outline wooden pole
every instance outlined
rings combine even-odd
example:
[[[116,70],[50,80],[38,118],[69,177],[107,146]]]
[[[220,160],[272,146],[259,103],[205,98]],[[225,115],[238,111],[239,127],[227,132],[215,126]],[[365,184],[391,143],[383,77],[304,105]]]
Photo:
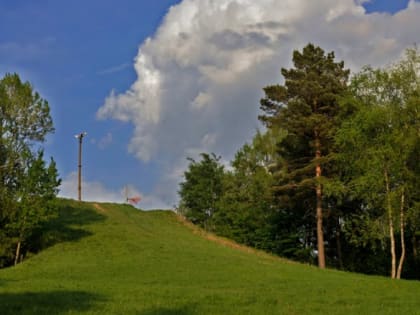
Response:
[[[81,181],[81,173],[82,163],[81,165],[82,157],[82,138],[83,138],[80,134],[79,141],[79,146],[78,163],[78,200],[81,201]]]
[[[86,131],[81,133],[75,136],[79,141],[78,163],[78,200],[81,201],[82,199],[82,173],[81,175],[82,169],[82,147],[83,137],[87,135]]]

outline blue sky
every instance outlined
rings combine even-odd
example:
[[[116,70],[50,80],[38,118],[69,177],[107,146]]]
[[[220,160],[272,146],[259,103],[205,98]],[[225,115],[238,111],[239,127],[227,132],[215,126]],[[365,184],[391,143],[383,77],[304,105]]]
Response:
[[[365,8],[368,13],[379,12],[385,12],[393,14],[397,12],[406,8],[409,1],[410,0],[370,0],[372,1],[367,1],[364,5]]]
[[[112,189],[118,189],[123,185],[132,183],[147,193],[153,185],[156,174],[153,165],[139,163],[134,157],[127,153],[126,147],[129,139],[130,126],[110,121],[98,122],[95,117],[95,113],[111,90],[121,91],[129,87],[135,76],[132,65],[139,45],[148,36],[154,33],[170,6],[179,2],[174,0],[144,1],[43,1],[2,1],[0,7],[0,72],[18,72],[24,80],[29,80],[49,103],[51,107],[56,131],[49,139],[46,148],[47,153],[56,159],[62,178],[76,169],[77,147],[73,135],[85,129],[88,133],[84,146],[84,162],[83,177],[87,179],[102,182]],[[106,144],[107,134],[112,134],[112,142]]]
[[[122,187],[129,184],[131,194],[141,194],[143,199],[139,206],[143,208],[172,207],[177,201],[176,192],[186,166],[185,158],[203,151],[212,151],[223,156],[227,163],[237,149],[260,127],[256,119],[262,86],[280,81],[279,69],[290,64],[291,51],[310,41],[335,52],[354,70],[367,63],[379,65],[395,60],[408,45],[418,42],[417,34],[409,29],[419,29],[416,15],[420,12],[418,2],[412,1],[408,9],[408,1],[374,0],[363,4],[364,9],[350,0],[324,1],[320,8],[297,0],[283,7],[287,1],[273,0],[261,5],[247,0],[183,0],[87,0],[59,1],[0,0],[0,75],[14,71],[33,85],[50,104],[56,130],[45,145],[46,153],[56,160],[63,180],[62,195],[76,198],[75,173],[77,169],[77,142],[73,135],[82,131],[88,131],[84,144],[83,165],[84,199],[123,201]],[[321,16],[327,9],[329,16]]]

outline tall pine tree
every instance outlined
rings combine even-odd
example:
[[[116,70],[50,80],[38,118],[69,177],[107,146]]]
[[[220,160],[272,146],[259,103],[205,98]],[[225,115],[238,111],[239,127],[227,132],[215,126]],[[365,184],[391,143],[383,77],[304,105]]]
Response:
[[[314,198],[309,204],[314,204],[316,217],[318,264],[320,268],[325,268],[325,260],[323,226],[323,204],[325,203],[323,193],[323,185],[328,179],[328,164],[332,155],[333,137],[338,124],[339,112],[339,97],[345,93],[350,70],[344,69],[344,62],[334,62],[334,52],[326,53],[320,48],[308,43],[302,52],[294,51],[293,56],[294,68],[288,70],[283,68],[281,72],[285,79],[285,84],[265,87],[265,97],[261,101],[261,109],[265,112],[260,118],[269,128],[278,127],[285,129],[288,134],[279,145],[279,152],[282,157],[282,164],[278,167],[280,176],[277,191],[281,194],[291,193],[290,190],[303,192],[293,195],[300,196],[307,195],[308,190],[315,191]]]

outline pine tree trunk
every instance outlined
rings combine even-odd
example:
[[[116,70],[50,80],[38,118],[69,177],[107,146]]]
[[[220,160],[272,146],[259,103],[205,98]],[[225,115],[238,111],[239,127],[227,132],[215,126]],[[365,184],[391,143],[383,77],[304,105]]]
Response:
[[[323,224],[322,201],[322,187],[320,182],[320,178],[322,173],[321,165],[317,161],[316,168],[316,178],[317,182],[316,185],[316,208],[317,230],[317,240],[318,258],[318,262],[319,268],[324,269],[325,267],[325,256],[324,247]],[[316,160],[320,160],[321,156],[320,140],[316,132],[315,140]]]
[[[15,267],[17,265],[20,255],[21,245],[21,241],[19,240],[17,244],[15,256],[14,263]]]
[[[417,252],[417,239],[415,233],[415,231],[413,231],[412,241],[413,255],[414,258],[417,258],[418,253]]]
[[[397,274],[396,278],[400,280],[406,252],[404,235],[405,229],[404,230],[405,223],[404,213],[405,195],[404,190],[403,189],[401,197],[400,216],[400,224],[401,244],[401,254],[398,267]]]
[[[387,207],[389,226],[390,245],[391,259],[391,277],[393,280],[396,276],[396,257],[395,244],[394,229],[392,211],[392,205],[391,201],[390,190],[389,177],[388,170],[387,171],[386,167],[384,173],[386,188]]]

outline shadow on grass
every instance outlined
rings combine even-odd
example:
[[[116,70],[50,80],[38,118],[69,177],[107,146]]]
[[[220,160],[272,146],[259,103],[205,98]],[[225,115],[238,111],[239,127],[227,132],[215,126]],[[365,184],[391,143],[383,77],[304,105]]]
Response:
[[[86,311],[93,307],[95,307],[97,303],[106,300],[98,295],[80,291],[52,291],[50,292],[41,292],[33,293],[29,292],[15,293],[0,293],[0,311],[2,315],[31,314],[64,314],[73,311]]]
[[[147,310],[137,313],[137,315],[189,315],[198,314],[196,313],[194,305],[188,305],[177,308],[177,307],[173,308],[167,307],[158,307]]]
[[[58,215],[54,218],[43,224],[35,233],[33,239],[32,248],[33,252],[37,252],[61,242],[68,242],[77,241],[92,234],[93,233],[86,229],[87,226],[96,222],[104,221],[107,218],[97,212],[88,204],[75,202],[76,201],[60,199],[58,202]]]

